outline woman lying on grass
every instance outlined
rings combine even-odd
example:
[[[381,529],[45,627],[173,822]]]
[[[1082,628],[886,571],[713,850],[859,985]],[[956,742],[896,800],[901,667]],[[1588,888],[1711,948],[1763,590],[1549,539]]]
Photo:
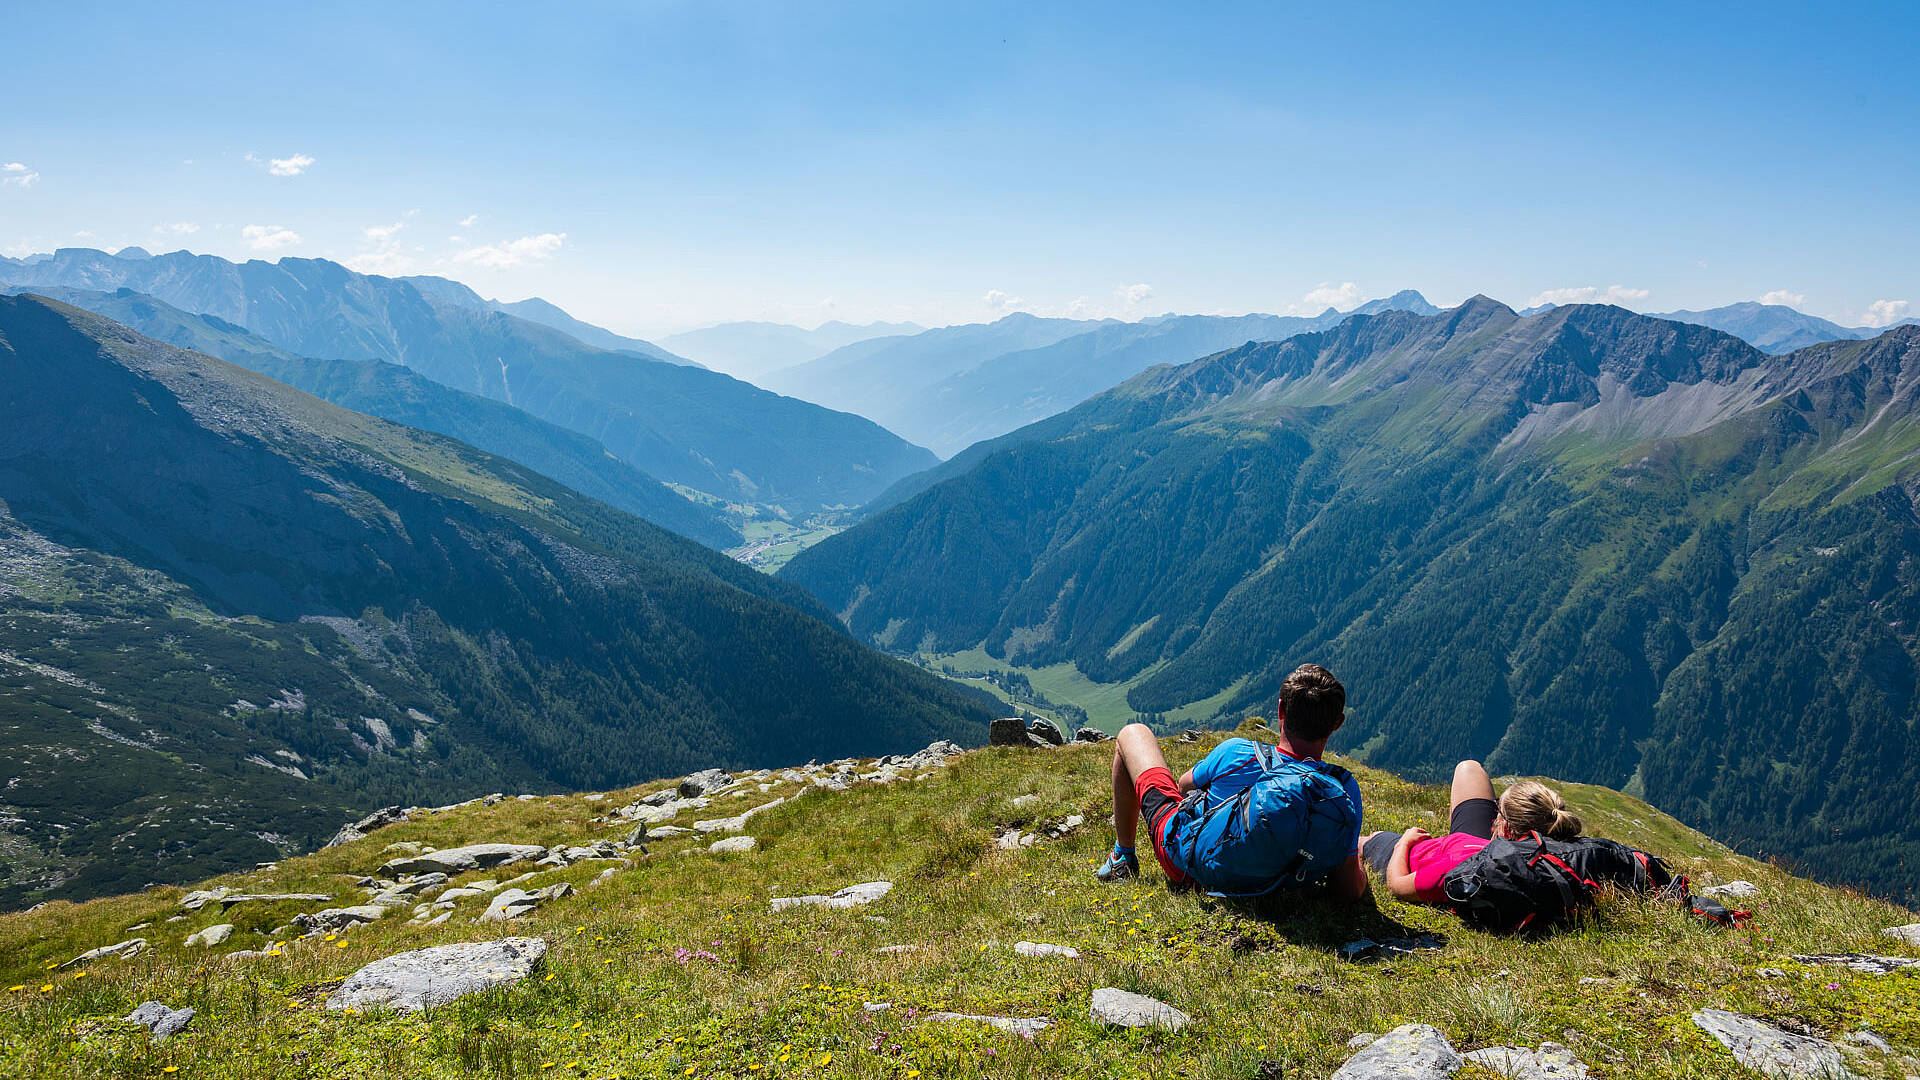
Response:
[[[1447,872],[1481,850],[1496,835],[1518,840],[1536,833],[1562,841],[1580,836],[1583,824],[1554,789],[1533,780],[1513,784],[1497,801],[1486,769],[1477,761],[1467,760],[1457,764],[1452,782],[1449,833],[1438,838],[1417,827],[1403,833],[1375,832],[1361,840],[1361,858],[1382,874],[1392,895],[1405,900],[1430,903],[1446,903],[1442,882]]]

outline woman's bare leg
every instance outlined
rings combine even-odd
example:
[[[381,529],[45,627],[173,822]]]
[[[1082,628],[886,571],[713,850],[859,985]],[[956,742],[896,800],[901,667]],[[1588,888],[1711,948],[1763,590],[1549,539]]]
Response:
[[[1450,811],[1457,808],[1463,803],[1473,799],[1495,800],[1493,787],[1484,766],[1476,760],[1466,760],[1458,763],[1453,775],[1451,790]]]

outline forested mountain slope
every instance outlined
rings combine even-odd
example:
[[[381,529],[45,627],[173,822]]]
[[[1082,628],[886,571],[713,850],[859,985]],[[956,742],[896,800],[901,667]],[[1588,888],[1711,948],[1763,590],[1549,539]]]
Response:
[[[721,550],[743,542],[740,533],[712,508],[691,501],[618,458],[595,440],[536,418],[513,406],[441,385],[402,366],[381,361],[318,360],[290,353],[216,316],[189,313],[128,289],[107,293],[49,287],[35,292],[98,313],[169,345],[199,351],[259,373],[349,409],[451,437],[526,466],[582,494]]]
[[[1910,480],[1920,439],[1911,398],[1920,375],[1920,327],[1770,357],[1727,334],[1605,307],[1575,306],[1524,319],[1482,297],[1434,317],[1389,313],[1148,373],[1066,414],[982,448],[929,488],[795,559],[783,575],[814,590],[863,637],[902,651],[974,647],[1026,666],[1070,660],[1094,681],[1131,683],[1127,701],[1146,714],[1216,697],[1223,717],[1269,702],[1283,673],[1306,658],[1330,664],[1351,687],[1351,719],[1336,744],[1372,763],[1435,776],[1459,757],[1484,757],[1496,770],[1552,773],[1631,789],[1732,841],[1797,858],[1819,873],[1912,895],[1920,886],[1920,831],[1904,802],[1884,795],[1920,783],[1920,748],[1913,745],[1920,536]]]
[[[496,311],[463,286],[440,278],[395,279],[359,274],[326,260],[290,258],[240,263],[185,252],[125,259],[86,249],[62,249],[47,258],[0,260],[0,279],[18,288],[61,286],[104,291],[130,288],[189,311],[218,316],[302,357],[391,360],[452,388],[506,402],[552,423],[596,439],[624,460],[654,477],[732,499],[778,505],[797,511],[862,503],[896,480],[933,464],[936,458],[865,419],[771,393],[724,375],[639,355],[594,348],[558,330]]]
[[[0,753],[8,762],[0,901],[99,894],[250,863],[323,840],[347,813],[390,802],[445,802],[506,786],[556,788],[602,785],[708,764],[745,764],[915,749],[937,736],[977,741],[991,708],[942,682],[855,644],[801,591],[469,446],[337,408],[242,368],[163,345],[80,309],[28,296],[0,298],[0,564]]]

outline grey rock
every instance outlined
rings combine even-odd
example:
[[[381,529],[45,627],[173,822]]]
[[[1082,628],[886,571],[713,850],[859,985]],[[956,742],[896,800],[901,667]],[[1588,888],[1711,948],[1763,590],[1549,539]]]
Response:
[[[1103,730],[1089,726],[1082,726],[1076,730],[1073,741],[1077,743],[1097,743],[1105,741],[1111,737]]]
[[[657,807],[665,806],[680,799],[680,794],[677,788],[668,788],[651,794],[638,800],[637,805]]]
[[[1407,1024],[1396,1028],[1369,1043],[1333,1074],[1332,1080],[1443,1080],[1464,1066],[1464,1062],[1441,1032],[1429,1025]]]
[[[232,923],[222,923],[206,927],[188,936],[183,943],[187,947],[210,947],[222,944],[230,938],[236,928]]]
[[[1032,805],[1040,801],[1040,795],[1029,793],[1016,796],[1009,800],[1009,805],[1017,809]]]
[[[124,1019],[147,1028],[151,1034],[151,1041],[155,1043],[161,1042],[185,1028],[195,1015],[195,1010],[189,1007],[175,1010],[157,1001],[147,1001],[138,1007]]]
[[[1103,987],[1093,991],[1089,1013],[1096,1023],[1129,1028],[1157,1028],[1169,1031],[1177,1031],[1192,1023],[1192,1018],[1181,1010],[1152,998],[1111,987]]]
[[[1022,956],[1038,958],[1052,958],[1079,959],[1081,955],[1078,950],[1067,946],[1026,941],[1018,941],[1013,947],[1015,953]]]
[[[787,769],[778,774],[779,778],[783,781],[791,783],[803,783],[807,782],[808,778],[807,774],[794,769]]]
[[[649,838],[661,840],[690,835],[694,835],[694,830],[677,826],[667,825],[650,829]]]
[[[382,865],[380,871],[385,874],[419,874],[437,872],[453,875],[477,869],[508,865],[519,862],[536,860],[545,857],[546,849],[540,846],[499,843],[484,843],[436,851],[392,860]]]
[[[1904,957],[1881,956],[1866,954],[1795,954],[1792,959],[1805,964],[1843,966],[1855,971],[1867,974],[1885,975],[1904,968],[1920,967],[1920,959]]]
[[[1881,1054],[1892,1054],[1892,1047],[1885,1039],[1874,1033],[1866,1031],[1856,1031],[1846,1034],[1843,1038],[1844,1042],[1876,1051]]]
[[[1699,895],[1716,897],[1743,898],[1759,894],[1760,889],[1750,881],[1736,880],[1723,884],[1698,889]]]
[[[148,943],[145,937],[134,937],[112,945],[99,947],[85,952],[61,965],[62,968],[106,958],[130,958],[145,950]]]
[[[1895,938],[1920,949],[1920,923],[1913,923],[1901,926],[1888,928],[1882,931],[1883,935]]]
[[[1346,1047],[1351,1050],[1358,1050],[1370,1045],[1381,1037],[1377,1033],[1363,1032],[1355,1035],[1347,1041]]]
[[[863,1011],[869,1013],[878,1013],[890,1010],[893,1006],[893,1002],[868,1002],[863,1004]]]
[[[569,895],[573,891],[571,885],[564,881],[543,888],[529,891],[516,888],[504,889],[494,897],[487,911],[478,918],[480,922],[503,921],[531,914],[538,906],[552,900]]]
[[[392,806],[377,810],[356,822],[342,826],[333,839],[323,847],[332,847],[359,840],[371,832],[388,825],[408,820],[410,810],[400,806]]]
[[[425,921],[424,925],[429,927],[442,925],[452,917],[453,911],[447,910]]]
[[[517,982],[531,974],[548,949],[540,938],[516,937],[490,941],[444,945],[397,954],[372,963],[351,975],[328,999],[327,1008],[337,1011],[352,1008],[360,1010],[389,1009],[406,1013],[437,1007],[473,993]]]
[[[1011,829],[997,837],[994,845],[1001,850],[1016,850],[1021,847],[1031,846],[1039,839],[1038,835]]]
[[[757,845],[757,839],[751,836],[736,836],[716,841],[709,845],[709,851],[716,854],[739,853],[749,852],[755,849]]]
[[[930,1022],[961,1022],[980,1023],[1017,1035],[1032,1036],[1051,1027],[1053,1023],[1050,1018],[1023,1018],[999,1017],[951,1012],[937,1012],[924,1015],[923,1019]]]
[[[875,954],[893,955],[913,953],[919,951],[919,946],[911,944],[899,944],[879,947],[873,950]]]
[[[1474,1051],[1464,1055],[1465,1060],[1517,1080],[1585,1080],[1589,1074],[1587,1066],[1576,1058],[1570,1049],[1560,1044],[1545,1041],[1537,1051],[1520,1047],[1500,1046]]]
[[[648,825],[643,822],[635,825],[627,834],[623,842],[630,847],[637,847],[643,845],[649,837]]]
[[[181,907],[189,911],[196,911],[207,903],[220,899],[232,891],[228,888],[221,887],[211,890],[198,890],[190,892],[183,897],[180,903]]]
[[[1768,979],[1783,979],[1788,977],[1788,973],[1781,969],[1769,967],[1765,967],[1756,969],[1755,973],[1758,977]]]
[[[1027,736],[1027,726],[1025,721],[1019,717],[1002,717],[991,721],[989,731],[989,744],[996,746],[1030,746]]]
[[[610,867],[604,870],[585,886],[590,889],[596,888],[610,880],[617,874],[617,868]]]
[[[396,885],[387,891],[391,891],[412,894],[418,894],[446,884],[450,878],[443,872],[431,872],[418,875]]]
[[[679,783],[678,792],[684,798],[690,799],[713,794],[733,785],[734,779],[732,775],[720,769],[708,769],[691,774]]]
[[[950,741],[942,740],[933,743],[924,749],[896,763],[898,768],[908,771],[917,771],[929,768],[944,767],[949,759],[965,752],[962,747]]]
[[[328,909],[309,914],[305,913],[294,915],[292,925],[306,932],[324,932],[341,930],[360,924],[379,920],[385,916],[389,907],[371,904]]]
[[[834,909],[847,909],[866,905],[881,899],[893,889],[893,883],[886,881],[875,881],[849,886],[830,895],[813,895],[771,899],[771,909],[776,912],[803,906],[816,906]]]
[[[416,855],[430,850],[430,846],[418,841],[399,841],[384,846],[379,854],[389,856]]]
[[[1846,1068],[1838,1048],[1826,1040],[1794,1034],[1753,1018],[1731,1012],[1709,1009],[1693,1013],[1693,1023],[1725,1045],[1742,1065],[1779,1080],[1843,1080],[1857,1076]]]
[[[1050,720],[1042,718],[1036,718],[1027,725],[1027,735],[1051,746],[1062,746],[1067,741],[1059,726]]]

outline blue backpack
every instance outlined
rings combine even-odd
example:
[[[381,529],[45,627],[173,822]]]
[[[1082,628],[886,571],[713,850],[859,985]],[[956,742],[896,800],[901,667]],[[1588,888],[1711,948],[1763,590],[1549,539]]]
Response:
[[[1262,775],[1230,799],[1212,800],[1204,789],[1187,795],[1168,823],[1175,840],[1169,853],[1201,889],[1218,897],[1252,897],[1321,879],[1353,854],[1361,811],[1349,797],[1345,785],[1352,776],[1339,766],[1292,758],[1267,745],[1255,743],[1255,753]]]

